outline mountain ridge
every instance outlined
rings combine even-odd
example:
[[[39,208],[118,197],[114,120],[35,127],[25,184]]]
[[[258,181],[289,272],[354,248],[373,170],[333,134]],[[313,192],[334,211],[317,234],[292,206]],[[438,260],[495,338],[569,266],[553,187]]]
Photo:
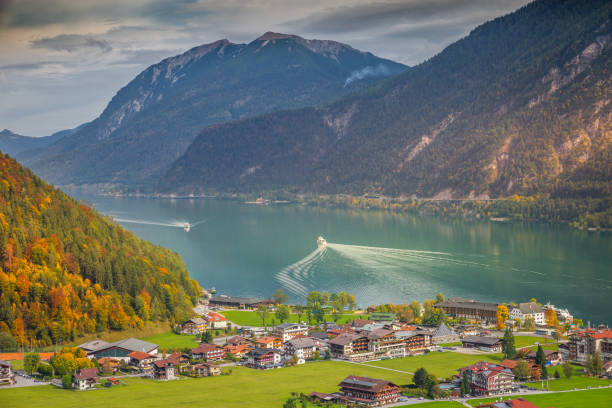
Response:
[[[247,44],[235,44],[226,39],[195,47],[179,55],[167,58],[147,68],[116,93],[100,116],[84,128],[55,144],[40,154],[26,159],[24,163],[46,179],[57,184],[93,184],[97,183],[144,184],[161,176],[175,159],[180,156],[201,130],[207,126],[247,117],[275,110],[313,105],[328,101],[381,77],[403,71],[408,67],[354,49],[341,43],[319,40],[306,40],[297,36],[264,34],[261,38],[275,37],[270,40],[255,40]],[[365,78],[358,84],[347,87],[345,81],[357,70],[382,64],[387,70]]]
[[[284,189],[297,192],[331,194],[359,194],[375,192],[396,196],[451,198],[456,197],[501,197],[516,194],[566,194],[578,194],[578,182],[568,187],[574,171],[594,161],[601,170],[600,178],[592,181],[591,193],[600,196],[611,194],[609,183],[612,173],[604,163],[610,149],[612,121],[608,96],[611,79],[608,72],[610,64],[611,6],[605,1],[540,0],[531,3],[512,13],[485,23],[432,58],[392,78],[323,106],[273,113],[205,129],[170,169],[158,187],[158,192],[184,194],[208,192],[237,192]]]

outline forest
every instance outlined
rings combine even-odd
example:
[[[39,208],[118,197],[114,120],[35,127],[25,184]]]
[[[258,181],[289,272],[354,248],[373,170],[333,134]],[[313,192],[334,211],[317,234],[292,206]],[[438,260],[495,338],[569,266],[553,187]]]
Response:
[[[114,222],[41,180],[10,157],[0,153],[0,340],[0,348],[9,348],[24,345],[40,347],[73,339],[84,334],[133,327],[142,327],[146,321],[179,321],[189,314],[199,295],[199,284],[190,279],[184,263],[178,254],[140,239]]]

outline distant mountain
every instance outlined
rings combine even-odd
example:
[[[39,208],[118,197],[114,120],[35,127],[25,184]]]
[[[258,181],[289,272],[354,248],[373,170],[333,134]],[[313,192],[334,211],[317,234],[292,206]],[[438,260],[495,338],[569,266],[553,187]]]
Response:
[[[512,13],[484,24],[431,59],[397,76],[324,106],[279,112],[211,127],[203,131],[160,183],[159,191],[169,193],[287,189],[297,192],[350,193],[380,192],[388,195],[448,198],[453,197],[500,197],[517,193],[599,197],[612,195],[612,74],[612,2],[600,0],[539,0]]]
[[[308,40],[295,36],[269,32],[248,44],[236,44],[223,40],[194,48],[180,55],[166,59],[148,68],[117,93],[100,116],[84,128],[65,138],[42,153],[27,159],[25,163],[47,180],[59,184],[82,184],[103,183],[138,184],[156,180],[167,171],[171,163],[183,153],[199,132],[207,126],[278,110],[320,104],[405,70],[406,66],[359,51],[347,45],[332,41]]]
[[[66,130],[55,133],[53,135],[44,137],[32,137],[19,135],[7,129],[0,131],[0,151],[1,151],[14,157],[19,155],[24,152],[34,149],[38,149],[47,147],[69,134],[70,134],[75,130]]]
[[[112,329],[141,328],[146,321],[182,321],[192,313],[191,309],[199,296],[199,285],[190,279],[185,266],[178,254],[140,239],[108,218],[100,215],[94,210],[74,200],[46,183],[12,159],[0,153],[0,262],[0,328],[14,337],[19,346],[30,345],[40,347],[68,341],[88,333],[94,333]]]

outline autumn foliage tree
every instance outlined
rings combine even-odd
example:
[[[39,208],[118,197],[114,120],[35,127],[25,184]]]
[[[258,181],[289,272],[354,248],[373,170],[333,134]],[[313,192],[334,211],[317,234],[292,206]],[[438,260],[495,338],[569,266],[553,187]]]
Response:
[[[7,340],[2,343],[8,346],[13,338],[17,345],[43,346],[72,340],[79,335],[112,329],[119,330],[131,327],[142,327],[147,320],[178,321],[188,315],[199,294],[199,285],[190,278],[183,262],[176,253],[141,240],[112,221],[47,184],[12,159],[0,153],[0,331]]]
[[[497,328],[499,329],[503,329],[506,327],[505,322],[509,317],[508,307],[502,304],[498,305],[496,314],[497,320]]]

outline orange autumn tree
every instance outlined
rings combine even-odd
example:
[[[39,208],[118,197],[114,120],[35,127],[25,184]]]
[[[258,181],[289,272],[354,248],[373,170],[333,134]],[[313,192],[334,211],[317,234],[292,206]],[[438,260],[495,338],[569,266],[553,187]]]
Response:
[[[547,308],[545,311],[545,315],[546,323],[548,327],[555,327],[559,326],[559,323],[557,315],[555,311],[551,308]]]
[[[506,305],[501,304],[499,305],[498,305],[496,314],[497,320],[497,328],[499,329],[503,329],[506,327],[505,322],[509,317],[509,314],[508,309]]]
[[[183,262],[177,253],[141,240],[112,221],[47,184],[12,159],[0,153],[0,330],[15,339],[18,345],[44,346],[70,340],[83,334],[106,330],[119,330],[130,327],[141,327],[149,320],[177,322],[188,316],[199,295],[199,285],[190,278]]]

